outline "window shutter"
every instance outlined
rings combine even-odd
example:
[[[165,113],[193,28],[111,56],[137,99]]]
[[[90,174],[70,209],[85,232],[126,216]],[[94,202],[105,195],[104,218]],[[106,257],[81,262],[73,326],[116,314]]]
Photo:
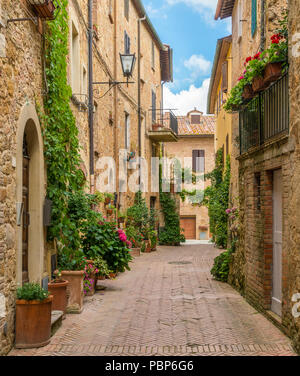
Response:
[[[239,0],[238,5],[238,10],[237,12],[238,16],[237,20],[238,24],[237,26],[238,32],[238,38],[240,38],[242,37],[243,23],[242,18],[243,20],[243,0]]]
[[[192,166],[193,172],[198,173],[204,173],[205,171],[205,150],[193,150],[192,153]]]
[[[155,123],[156,121],[156,94],[152,89],[152,122]]]
[[[228,61],[226,60],[222,65],[222,91],[226,93],[228,90]]]
[[[193,150],[192,153],[192,168],[193,172],[197,172],[197,164],[198,150]]]
[[[252,37],[254,36],[257,26],[257,0],[252,0],[252,7],[251,24],[251,29]]]

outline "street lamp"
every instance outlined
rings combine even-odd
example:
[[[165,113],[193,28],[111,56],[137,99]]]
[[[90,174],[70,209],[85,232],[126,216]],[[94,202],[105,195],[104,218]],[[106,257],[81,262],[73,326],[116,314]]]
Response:
[[[136,60],[136,56],[134,52],[134,54],[121,54],[120,52],[120,58],[123,74],[124,77],[128,80],[124,82],[119,81],[115,81],[111,80],[107,82],[93,82],[93,85],[109,85],[109,90],[103,95],[99,98],[97,99],[101,99],[104,96],[115,86],[121,84],[132,84],[135,82],[129,82],[129,78],[132,77],[133,72],[135,65]]]
[[[129,77],[131,77],[133,72],[136,60],[136,58],[135,54],[121,54],[120,52],[120,57],[122,68],[123,73],[124,77],[126,77],[128,82]]]

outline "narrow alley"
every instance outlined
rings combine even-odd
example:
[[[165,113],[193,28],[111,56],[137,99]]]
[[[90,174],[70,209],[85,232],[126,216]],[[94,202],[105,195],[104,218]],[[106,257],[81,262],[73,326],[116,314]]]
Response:
[[[91,355],[133,356],[142,355],[156,356],[163,355],[209,355],[220,356],[224,355],[277,356],[297,355],[292,350],[289,339],[270,322],[253,308],[229,285],[212,279],[210,272],[214,258],[221,252],[211,245],[188,244],[181,247],[159,247],[156,253],[146,254],[136,259],[132,265],[132,271],[118,276],[115,280],[99,281],[107,289],[98,292],[92,297],[87,297],[83,313],[79,315],[68,315],[62,326],[54,336],[48,346],[39,349],[25,350],[14,350],[8,355],[20,355],[25,356],[40,355],[68,356]]]

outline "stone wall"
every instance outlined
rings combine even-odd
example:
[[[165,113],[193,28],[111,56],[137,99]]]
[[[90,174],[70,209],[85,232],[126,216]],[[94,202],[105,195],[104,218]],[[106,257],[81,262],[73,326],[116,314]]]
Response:
[[[289,201],[287,210],[289,220],[287,225],[288,229],[287,240],[288,244],[287,249],[289,261],[288,264],[288,273],[286,297],[286,315],[284,319],[284,324],[290,334],[299,353],[300,353],[300,320],[298,312],[298,317],[294,317],[291,313],[292,309],[296,302],[292,302],[292,297],[296,294],[300,294],[300,233],[299,229],[300,217],[299,207],[300,191],[299,177],[300,175],[300,135],[299,131],[300,117],[299,113],[300,99],[300,77],[299,73],[300,69],[300,3],[296,0],[289,0],[289,19],[290,47],[289,51],[290,55],[290,67],[289,71],[290,79],[290,136],[295,146],[295,151],[290,168],[291,177],[288,188],[289,196]]]
[[[233,163],[233,194],[239,195],[240,213],[240,231],[239,248],[235,254],[230,274],[230,282],[243,293],[248,301],[264,313],[292,338],[299,352],[299,319],[292,316],[292,309],[295,304],[292,300],[294,295],[299,293],[299,275],[300,270],[299,247],[299,214],[297,210],[297,203],[299,199],[299,140],[298,127],[299,117],[298,113],[299,101],[299,58],[292,57],[292,45],[290,51],[291,66],[290,71],[290,135],[279,135],[266,145],[255,149],[241,156],[237,147],[233,148],[233,155],[237,158]],[[273,171],[277,169],[282,169],[283,226],[282,257],[282,318],[271,313],[273,249]],[[247,56],[251,56],[259,50],[260,44],[260,6],[258,6],[258,28],[255,35],[251,39],[251,26],[250,22],[243,23],[243,33],[241,39],[237,39],[237,17],[235,8],[233,14],[233,80],[235,84],[239,74],[243,69],[243,64]],[[286,5],[286,1],[267,1],[266,6],[266,46],[278,25],[278,18],[282,14],[282,10]],[[289,2],[290,10],[290,34],[294,34],[299,23],[299,5],[297,1]],[[238,115],[233,115],[233,140],[238,134]],[[247,2],[242,19],[251,20],[250,6],[252,2]],[[260,176],[260,186],[258,187],[258,176]]]
[[[0,355],[5,354],[12,346],[14,339],[14,325],[15,295],[17,279],[16,220],[16,153],[18,122],[22,109],[25,104],[43,103],[42,38],[33,22],[26,22],[10,23],[5,27],[0,29],[0,38],[5,42],[1,51],[0,66],[0,158],[1,162],[0,169]],[[23,3],[18,1],[2,0],[0,10],[0,19],[5,20],[11,18],[24,17]],[[43,187],[46,182],[42,181]]]

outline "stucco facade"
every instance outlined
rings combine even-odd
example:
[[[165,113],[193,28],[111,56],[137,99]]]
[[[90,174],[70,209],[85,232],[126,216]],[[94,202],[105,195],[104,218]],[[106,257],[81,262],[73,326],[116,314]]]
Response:
[[[185,116],[178,117],[179,139],[177,143],[169,143],[165,145],[165,151],[166,157],[171,159],[176,158],[180,160],[184,168],[184,158],[193,158],[193,151],[202,149],[204,157],[204,173],[209,173],[214,169],[215,161],[214,139],[215,135],[215,117],[211,116],[205,116],[200,112],[195,109],[195,111],[191,111]],[[188,198],[184,201],[180,200],[180,209],[181,227],[187,229],[183,232],[187,238],[193,238],[199,240],[210,240],[208,210],[205,206],[199,205],[193,205]],[[194,123],[191,119],[193,115],[200,117]],[[206,181],[202,188],[206,188],[210,182]]]

